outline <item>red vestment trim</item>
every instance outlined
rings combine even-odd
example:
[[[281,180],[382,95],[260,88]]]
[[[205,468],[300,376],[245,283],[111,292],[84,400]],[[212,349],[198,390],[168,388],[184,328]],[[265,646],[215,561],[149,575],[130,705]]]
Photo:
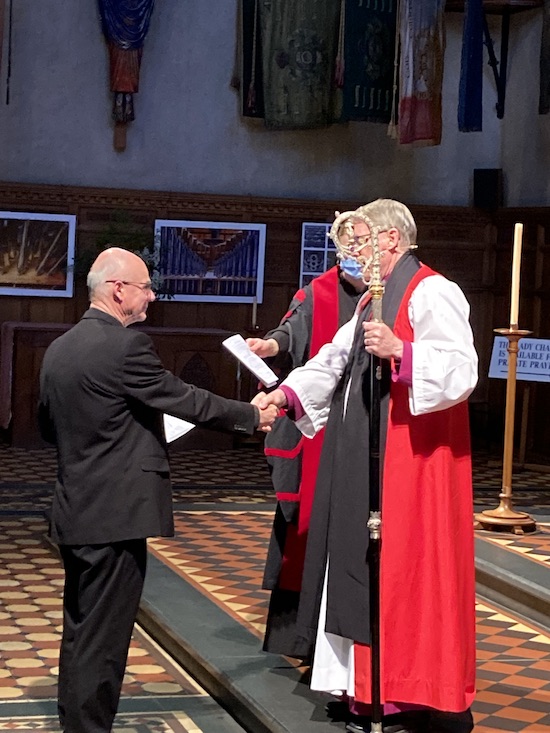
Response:
[[[299,441],[294,448],[286,450],[287,449],[281,449],[266,447],[264,449],[264,454],[267,456],[271,456],[289,459],[293,459],[297,457],[301,451],[305,440],[303,436]]]
[[[278,501],[284,501],[299,502],[300,498],[299,493],[289,492],[276,492],[276,496]]]
[[[299,492],[300,507],[297,525],[288,524],[279,583],[281,589],[300,591],[301,587],[308,531],[318,469],[325,432],[323,428],[313,439],[303,439],[301,478]],[[309,352],[310,358],[316,355],[322,346],[331,341],[339,326],[339,292],[340,284],[338,268],[335,266],[311,282],[313,302],[312,327]],[[298,291],[296,297],[304,291]]]
[[[301,303],[305,300],[306,296],[306,294],[304,290],[300,289],[301,290],[297,291],[293,298],[293,301],[297,300]],[[291,309],[287,311],[282,320],[285,320],[291,316],[293,312],[293,309]]]

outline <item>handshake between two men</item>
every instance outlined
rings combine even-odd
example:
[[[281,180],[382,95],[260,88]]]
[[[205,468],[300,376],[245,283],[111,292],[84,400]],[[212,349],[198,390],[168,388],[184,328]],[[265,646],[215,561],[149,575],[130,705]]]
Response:
[[[255,396],[250,403],[258,408],[259,420],[257,427],[257,431],[270,432],[272,428],[271,427],[279,415],[279,409],[275,404],[268,401],[260,403],[261,402],[259,398],[263,396],[265,397],[269,396],[262,392]]]
[[[287,406],[287,398],[284,391],[279,388],[268,393],[260,392],[251,400],[251,404],[255,405],[259,409],[260,419],[258,430],[265,432],[269,432],[274,421],[279,415],[279,409]]]
[[[392,359],[401,360],[403,353],[403,343],[386,324],[379,322],[367,322],[362,323],[364,334],[363,340],[365,351],[386,360]],[[274,421],[279,413],[279,409],[288,406],[287,392],[279,388],[268,393],[260,392],[250,402],[260,410],[260,422],[258,429],[264,432],[269,432]],[[279,350],[277,342],[273,339],[260,339],[256,338],[247,340],[250,349],[259,356],[263,358],[275,356]],[[275,417],[271,419],[273,407],[276,412]]]

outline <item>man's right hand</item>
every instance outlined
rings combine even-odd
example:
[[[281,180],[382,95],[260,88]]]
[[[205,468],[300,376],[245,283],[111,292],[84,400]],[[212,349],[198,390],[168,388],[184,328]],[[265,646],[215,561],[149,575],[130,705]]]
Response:
[[[263,408],[256,404],[259,414],[259,423],[257,427],[257,431],[267,432],[271,432],[271,426],[279,415],[279,408],[273,404],[267,406]]]
[[[252,352],[263,358],[276,356],[279,351],[279,344],[275,339],[271,338],[267,339],[255,338],[247,338],[246,342]]]
[[[262,411],[266,409],[270,406],[276,406],[276,408],[281,408],[287,406],[287,398],[283,390],[279,389],[276,389],[268,393],[262,392],[258,393],[252,400],[251,403],[256,406]]]

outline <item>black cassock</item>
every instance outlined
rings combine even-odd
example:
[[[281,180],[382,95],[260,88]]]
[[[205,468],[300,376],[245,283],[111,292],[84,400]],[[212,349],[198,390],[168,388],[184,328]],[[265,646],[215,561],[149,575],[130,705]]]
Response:
[[[263,649],[270,652],[305,659],[311,657],[312,645],[301,637],[297,638],[295,625],[300,597],[300,591],[281,587],[280,578],[288,526],[298,521],[298,505],[296,501],[278,501],[263,579],[263,588],[271,590],[271,595]],[[302,300],[295,297],[291,303],[287,315],[283,318],[279,327],[268,333],[264,338],[273,338],[279,343],[280,351],[273,364],[274,368],[279,367],[284,374],[308,361],[312,333],[313,311],[316,307],[311,284],[302,289],[306,297]],[[302,456],[301,451],[293,458],[268,456],[271,477],[275,491],[279,493],[299,493],[302,472]],[[266,435],[265,447],[292,452],[303,436],[289,417],[283,417],[275,423],[272,431]],[[337,289],[338,303],[324,303],[325,308],[338,307],[338,328],[351,319],[360,296],[352,285],[339,277]]]

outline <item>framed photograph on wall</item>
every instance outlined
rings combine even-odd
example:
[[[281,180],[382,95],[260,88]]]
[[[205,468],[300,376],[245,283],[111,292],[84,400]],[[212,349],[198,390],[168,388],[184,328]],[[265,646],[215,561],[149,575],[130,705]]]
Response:
[[[76,216],[63,214],[35,213],[0,211],[0,295],[15,295],[49,297],[73,297],[73,273],[75,242]]]
[[[162,294],[178,301],[244,303],[262,303],[263,293],[266,225],[182,220],[156,220],[155,225],[156,268],[162,281]]]
[[[302,227],[301,256],[300,287],[303,287],[336,264],[336,250],[334,242],[328,236],[332,225],[325,223],[303,222]]]

